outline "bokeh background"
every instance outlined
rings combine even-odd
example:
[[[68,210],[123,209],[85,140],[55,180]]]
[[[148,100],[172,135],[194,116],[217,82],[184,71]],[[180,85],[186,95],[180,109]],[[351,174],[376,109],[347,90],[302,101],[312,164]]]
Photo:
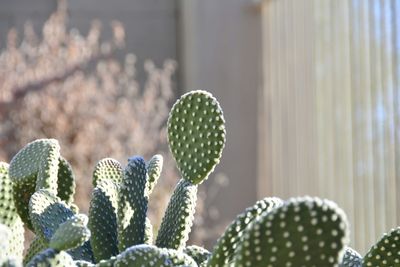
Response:
[[[8,161],[26,143],[37,138],[52,137],[60,140],[63,155],[71,162],[79,179],[76,200],[82,210],[87,212],[91,191],[91,175],[95,162],[104,157],[113,157],[125,163],[128,156],[139,153],[149,159],[154,153],[162,153],[166,160],[163,176],[151,201],[151,217],[157,227],[172,189],[179,177],[166,145],[165,123],[170,106],[181,93],[196,89],[210,90],[221,102],[227,122],[227,142],[221,163],[214,174],[202,185],[194,230],[190,241],[211,248],[217,236],[236,215],[262,197],[274,195],[286,199],[292,196],[310,195],[333,199],[344,209],[351,224],[352,246],[362,253],[383,233],[400,224],[400,3],[396,0],[158,0],[71,0],[67,1],[41,0],[0,1],[0,160]]]

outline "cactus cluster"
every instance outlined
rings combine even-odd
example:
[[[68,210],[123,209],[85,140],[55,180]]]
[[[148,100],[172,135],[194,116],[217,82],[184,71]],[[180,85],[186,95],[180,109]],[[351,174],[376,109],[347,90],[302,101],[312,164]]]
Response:
[[[147,215],[147,209],[151,194],[161,174],[163,162],[162,155],[156,155],[147,161],[139,156],[129,158],[126,166],[111,158],[102,159],[94,168],[92,181],[94,186],[88,216],[80,213],[73,201],[75,189],[75,178],[71,167],[67,160],[61,156],[59,143],[53,139],[40,139],[28,144],[18,152],[9,164],[0,162],[0,266],[134,266],[184,266],[195,267],[250,266],[257,267],[280,266],[313,266],[320,267],[339,266],[343,267],[360,266],[400,266],[400,227],[387,234],[363,257],[349,247],[349,228],[345,214],[335,203],[324,199],[305,197],[286,200],[270,197],[260,200],[240,214],[227,228],[211,251],[194,245],[188,246],[187,242],[193,221],[197,196],[197,188],[210,174],[219,162],[225,143],[225,122],[220,105],[210,93],[203,91],[193,91],[182,96],[173,106],[167,124],[169,146],[181,175],[169,202],[157,234],[153,238],[153,227]],[[23,257],[23,224],[37,234]]]

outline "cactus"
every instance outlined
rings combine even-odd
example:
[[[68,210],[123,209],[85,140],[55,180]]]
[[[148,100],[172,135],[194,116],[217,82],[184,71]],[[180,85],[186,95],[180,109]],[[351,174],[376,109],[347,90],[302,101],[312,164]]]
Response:
[[[182,96],[174,105],[170,113],[167,124],[168,130],[168,138],[170,149],[176,161],[178,168],[182,174],[183,178],[189,181],[193,184],[198,184],[208,177],[215,167],[219,162],[225,143],[225,122],[221,107],[215,98],[209,93],[205,91],[192,91]]]
[[[173,106],[167,124],[169,146],[182,177],[177,184],[169,202],[156,237],[155,245],[152,245],[153,234],[151,222],[146,216],[149,198],[160,176],[164,158],[160,155],[153,156],[147,163],[140,157],[130,157],[125,168],[116,160],[109,158],[102,159],[95,167],[92,182],[94,186],[88,217],[82,214],[73,202],[73,195],[75,191],[75,178],[71,166],[60,154],[60,147],[55,139],[41,139],[30,143],[14,156],[9,166],[0,162],[0,225],[0,263],[0,267],[22,265],[22,221],[37,234],[29,248],[23,262],[24,266],[91,266],[105,267],[122,266],[178,266],[195,267],[250,266],[254,267],[277,266],[338,266],[343,267],[400,266],[399,249],[400,227],[385,235],[362,259],[358,253],[347,246],[349,234],[347,221],[343,212],[331,201],[307,197],[283,201],[277,198],[264,198],[248,208],[233,221],[218,240],[212,251],[194,245],[186,246],[194,216],[198,186],[208,177],[220,160],[225,143],[225,123],[221,109],[215,98],[205,91],[195,91],[183,95]]]
[[[391,230],[389,233],[383,235],[383,236],[368,252],[363,259],[363,266],[369,267],[370,266],[400,266],[400,227]]]
[[[191,227],[193,223],[197,194],[197,187],[184,179],[180,180],[175,189],[168,205],[157,236],[156,245],[160,247],[178,249],[183,248],[188,240]]]
[[[129,159],[128,164],[125,170],[124,175],[119,192],[118,213],[118,226],[119,248],[122,251],[131,246],[144,243],[145,233],[146,214],[147,210],[148,198],[145,196],[146,186],[148,178],[145,161],[140,157],[133,157]]]

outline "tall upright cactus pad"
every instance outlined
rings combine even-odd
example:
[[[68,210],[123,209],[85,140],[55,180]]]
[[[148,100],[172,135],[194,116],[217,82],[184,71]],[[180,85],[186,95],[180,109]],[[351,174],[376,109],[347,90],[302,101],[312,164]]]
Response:
[[[149,196],[153,190],[160,176],[162,169],[163,163],[163,159],[162,155],[157,154],[152,157],[147,164],[147,168],[148,176],[149,177],[145,194]]]
[[[23,224],[16,210],[12,189],[12,182],[8,175],[8,164],[0,161],[0,224],[3,224],[10,228],[11,232],[10,233],[9,243],[5,251],[7,256],[14,256],[18,258],[22,257],[23,252],[24,234],[24,229]]]
[[[75,191],[75,177],[73,173],[72,168],[70,164],[65,158],[61,157],[59,158],[58,171],[58,178],[57,182],[58,188],[58,193],[57,194],[60,199],[64,201],[68,204],[70,204],[73,202],[73,198]]]
[[[99,180],[106,179],[112,180],[117,184],[121,183],[123,175],[123,170],[122,166],[117,160],[110,158],[105,158],[101,160],[96,164],[93,174],[93,178],[92,182],[94,187],[96,187]]]
[[[197,267],[197,265],[193,259],[181,252],[169,249],[165,249],[159,248],[155,246],[149,245],[137,245],[129,248],[119,255],[113,265],[113,266],[118,267],[169,267],[178,266]]]
[[[118,186],[113,179],[100,179],[93,191],[89,211],[89,228],[91,231],[91,237],[90,242],[92,246],[93,252],[96,262],[107,259],[118,254],[119,253],[118,246],[118,228],[117,221],[118,199]]]
[[[231,261],[235,255],[235,250],[240,243],[240,239],[244,231],[248,225],[257,219],[266,212],[269,212],[283,204],[282,200],[278,198],[273,197],[271,198],[265,198],[256,202],[256,204],[251,207],[247,208],[242,214],[238,215],[236,219],[229,225],[222,236],[218,239],[217,243],[214,248],[211,256],[207,263],[209,267],[225,266]]]
[[[299,198],[288,200],[284,205],[262,215],[250,224],[246,229],[236,250],[233,262],[233,266],[250,266],[254,267],[277,266],[321,266],[330,267],[337,266],[343,255],[345,246],[347,245],[349,238],[348,223],[343,211],[338,208],[333,202],[316,198]]]
[[[145,195],[146,185],[148,179],[145,160],[141,157],[131,157],[128,161],[124,174],[123,180],[121,184],[119,192],[118,215],[118,230],[119,250],[122,251],[131,246],[144,243],[145,230],[146,216],[148,204],[148,199]]]
[[[35,232],[45,244],[48,244],[59,226],[75,216],[75,215],[69,208],[66,203],[62,202],[59,198],[47,190],[45,189],[40,189],[32,195],[29,205],[30,214]],[[85,242],[82,246],[69,250],[68,253],[76,260],[82,260],[93,261],[93,256],[89,242]]]
[[[400,227],[391,230],[389,233],[383,235],[383,237],[371,248],[363,259],[363,266],[369,267],[370,266],[391,266],[396,267],[400,266]]]
[[[168,138],[170,149],[177,163],[178,168],[182,174],[183,178],[189,181],[193,184],[199,184],[211,173],[219,162],[225,143],[225,122],[222,110],[216,99],[209,93],[205,91],[192,91],[182,96],[174,105],[170,113],[167,124],[168,130]]]
[[[76,266],[74,262],[72,257],[67,253],[63,251],[59,251],[52,249],[46,249],[40,253],[35,256],[27,265],[27,267],[74,267]]]
[[[79,214],[72,217],[63,223],[59,225],[59,226],[54,234],[51,238],[49,243],[49,247],[55,249],[59,251],[72,249],[80,246],[84,244],[84,242],[88,241],[90,237],[90,231],[87,227],[88,217],[83,214]]]
[[[159,247],[176,249],[180,249],[184,247],[188,239],[193,222],[197,197],[197,185],[194,185],[182,178],[177,185],[169,202],[157,235],[156,244]]]
[[[26,223],[28,227],[32,229],[32,227],[29,216],[28,206],[29,200],[34,191],[43,188],[47,189],[56,195],[57,191],[57,182],[58,166],[60,155],[60,148],[57,140],[53,139],[39,139],[28,144],[16,154],[10,162],[9,175],[14,184],[13,187],[13,191],[16,207],[19,214],[24,223]]]
[[[345,252],[341,261],[339,265],[339,267],[363,267],[362,262],[362,258],[358,252],[349,247],[346,247]]]

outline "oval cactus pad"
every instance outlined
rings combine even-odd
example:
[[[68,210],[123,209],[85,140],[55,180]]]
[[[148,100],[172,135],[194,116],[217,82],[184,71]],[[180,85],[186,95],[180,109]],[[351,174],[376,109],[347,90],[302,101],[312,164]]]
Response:
[[[222,110],[216,99],[209,93],[205,91],[192,91],[182,96],[174,105],[170,113],[168,121],[168,139],[170,149],[177,163],[178,168],[182,174],[183,178],[194,184],[198,184],[205,180],[219,162],[226,139],[225,122]]]

